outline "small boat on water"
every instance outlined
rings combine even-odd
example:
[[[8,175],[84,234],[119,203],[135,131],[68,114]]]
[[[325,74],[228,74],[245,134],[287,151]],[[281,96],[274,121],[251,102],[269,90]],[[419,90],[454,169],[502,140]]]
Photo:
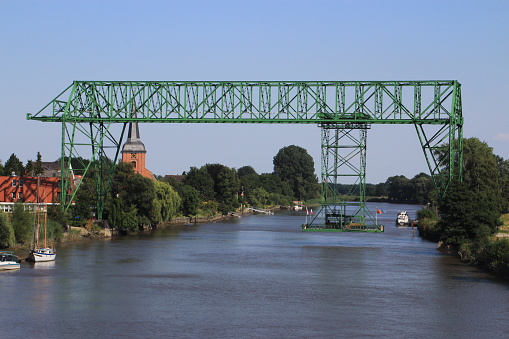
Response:
[[[299,211],[303,209],[303,202],[299,201],[293,201],[293,205],[294,204],[292,208],[294,209],[292,210]]]
[[[397,216],[396,223],[397,226],[406,226],[410,225],[410,219],[407,212],[405,211],[400,211]]]
[[[53,248],[47,247],[43,247],[41,248],[35,248],[31,250],[29,255],[26,259],[27,261],[36,262],[41,262],[54,261],[56,257],[56,252]]]
[[[3,270],[10,270],[19,269],[20,265],[18,257],[11,252],[9,251],[0,251],[0,271]]]
[[[43,262],[54,261],[56,258],[56,253],[55,249],[47,245],[47,213],[46,209],[41,210],[41,205],[39,201],[39,197],[37,197],[38,202],[37,205],[37,214],[35,220],[34,234],[33,245],[29,255],[26,259],[27,261],[36,262]],[[39,235],[41,223],[41,211],[43,214],[43,219],[44,235],[43,246],[39,246]],[[37,193],[39,190],[39,179],[38,177],[37,188]]]

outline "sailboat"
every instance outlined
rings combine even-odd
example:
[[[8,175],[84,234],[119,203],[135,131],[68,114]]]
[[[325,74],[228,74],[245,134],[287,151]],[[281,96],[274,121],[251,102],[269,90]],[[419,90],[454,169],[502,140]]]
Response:
[[[56,253],[55,249],[47,245],[47,214],[44,210],[44,221],[43,219],[44,232],[43,247],[39,246],[39,239],[41,216],[41,205],[39,197],[40,178],[38,176],[37,183],[37,198],[36,196],[37,203],[35,223],[34,232],[34,239],[32,248],[29,255],[26,259],[27,261],[38,262],[43,262],[54,261],[56,258]]]

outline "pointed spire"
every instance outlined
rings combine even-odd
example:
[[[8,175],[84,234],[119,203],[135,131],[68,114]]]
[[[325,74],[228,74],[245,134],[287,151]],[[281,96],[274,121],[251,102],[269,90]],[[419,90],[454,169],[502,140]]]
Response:
[[[137,122],[131,122],[129,126],[128,137],[128,141],[131,140],[140,140],[140,134],[138,124]]]
[[[147,153],[144,145],[140,138],[140,134],[138,124],[137,122],[129,122],[128,138],[122,149],[122,153]],[[136,118],[136,113],[134,113],[133,118]]]

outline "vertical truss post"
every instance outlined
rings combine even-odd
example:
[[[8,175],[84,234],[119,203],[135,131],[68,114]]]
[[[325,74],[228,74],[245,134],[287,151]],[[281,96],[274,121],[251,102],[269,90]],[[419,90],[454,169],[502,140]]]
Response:
[[[447,112],[449,119],[448,123],[439,125],[433,124],[414,123],[435,187],[438,200],[442,199],[453,180],[462,180],[463,136],[463,123],[460,84],[454,81],[452,93],[452,102],[450,112]],[[442,104],[444,94],[449,88],[445,90],[441,87],[437,85],[434,89],[433,112],[433,119],[441,115],[446,108]]]
[[[346,231],[383,232],[383,226],[378,224],[366,205],[366,151],[367,129],[371,128],[369,124],[361,123],[353,124],[348,123],[344,124],[322,124],[322,161],[321,172],[322,177],[321,208],[308,224],[303,225],[303,231]],[[353,179],[352,189],[345,195],[340,194],[340,184],[346,182],[351,183]],[[353,200],[354,195],[359,201]]]

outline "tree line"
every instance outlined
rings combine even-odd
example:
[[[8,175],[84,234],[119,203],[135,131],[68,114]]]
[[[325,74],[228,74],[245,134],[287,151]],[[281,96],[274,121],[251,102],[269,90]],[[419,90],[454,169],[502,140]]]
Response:
[[[42,164],[42,157],[40,153],[41,152],[37,152],[36,160],[27,160],[26,166],[13,152],[5,164],[0,163],[0,176],[6,176],[14,174],[19,176],[24,175],[36,176],[42,174],[44,171]]]
[[[305,149],[294,145],[281,148],[273,158],[273,172],[258,174],[252,166],[244,166],[238,169],[232,168],[219,164],[206,164],[199,167],[192,167],[182,175],[183,180],[179,181],[172,176],[156,176],[156,180],[151,180],[135,173],[131,165],[127,163],[114,164],[114,171],[106,198],[103,218],[109,222],[110,226],[122,232],[134,231],[145,225],[152,225],[173,220],[177,216],[193,217],[197,216],[210,217],[219,214],[225,215],[236,210],[242,205],[249,205],[262,208],[273,206],[291,206],[295,200],[308,201],[318,198],[320,189],[314,167],[314,161]],[[389,177],[385,183],[366,185],[367,195],[396,202],[423,203],[432,189],[430,177],[422,173],[410,180],[402,176]],[[57,208],[52,214],[52,219],[62,225],[83,226],[96,217],[96,201],[98,197],[95,166],[91,166],[89,172],[82,182],[74,200],[74,204],[67,215],[60,215]],[[9,175],[14,174],[35,176],[44,172],[41,156],[38,152],[36,161],[28,160],[25,166],[13,153],[3,167],[0,163],[0,175]],[[70,160],[76,175],[82,174],[82,170],[90,161],[86,159],[74,158]],[[0,245],[11,243],[27,243],[25,238],[8,236]],[[338,184],[338,191],[352,195],[356,186]],[[14,222],[18,218],[16,213],[11,217]],[[101,160],[111,162],[110,158]]]
[[[365,185],[366,191],[365,193],[368,201],[382,201],[396,203],[419,204],[426,204],[433,199],[434,191],[434,184],[431,176],[422,172],[409,179],[402,175],[391,176],[384,182],[376,184],[372,184],[368,183]],[[342,195],[355,197],[360,195],[359,189],[359,185],[345,184],[337,184],[336,191]]]
[[[113,228],[123,232],[137,231],[142,225],[151,225],[172,220],[178,216],[213,216],[219,214],[225,215],[236,210],[243,204],[247,204],[261,207],[283,205],[291,205],[293,200],[307,200],[317,198],[319,194],[318,180],[314,172],[314,162],[306,150],[298,146],[292,145],[280,149],[273,159],[274,169],[272,173],[258,174],[250,165],[237,169],[218,164],[206,164],[200,167],[191,167],[180,182],[171,177],[156,176],[156,180],[152,180],[135,173],[131,163],[121,163],[115,164],[104,206],[103,217]],[[63,225],[83,226],[96,217],[96,202],[99,195],[96,177],[107,177],[107,173],[94,173],[95,166],[91,166],[89,172],[82,181],[76,194],[73,205],[67,215],[62,215],[57,208],[51,215],[52,220]],[[41,157],[38,152],[36,162],[28,161],[25,166],[14,153],[0,169],[0,175],[38,175],[43,173]],[[1,211],[0,228],[0,247],[9,247],[16,243],[26,244],[26,237],[16,236],[16,227],[19,213],[13,213],[11,220]],[[89,160],[79,158],[71,161],[76,174],[81,174],[79,168],[83,168]],[[33,221],[24,222],[25,225],[33,225]],[[101,161],[112,161],[106,158]]]

